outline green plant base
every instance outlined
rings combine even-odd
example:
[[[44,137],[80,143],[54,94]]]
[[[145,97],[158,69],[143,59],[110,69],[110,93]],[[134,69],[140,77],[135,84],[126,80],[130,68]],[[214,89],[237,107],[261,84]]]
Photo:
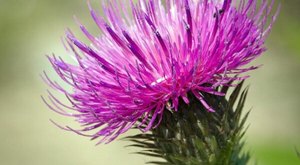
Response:
[[[245,165],[250,159],[249,153],[242,153],[243,142],[241,140],[245,132],[243,127],[248,116],[249,112],[243,117],[241,116],[248,90],[247,88],[241,93],[243,82],[238,85],[230,95],[228,100],[225,96],[218,96],[206,93],[202,93],[206,102],[216,111],[214,112],[209,112],[192,93],[188,95],[190,102],[187,106],[182,99],[180,101],[178,111],[176,112],[165,109],[162,120],[159,126],[148,133],[144,133],[132,136],[126,138],[135,143],[129,146],[139,147],[143,149],[139,154],[155,157],[162,158],[166,161],[152,161],[147,163],[163,165],[171,164],[174,165]],[[228,87],[224,87],[218,90],[228,94]],[[236,101],[238,105],[234,105]]]

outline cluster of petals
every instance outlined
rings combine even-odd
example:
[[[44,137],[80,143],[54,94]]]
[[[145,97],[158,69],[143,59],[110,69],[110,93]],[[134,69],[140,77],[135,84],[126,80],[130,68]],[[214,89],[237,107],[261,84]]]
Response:
[[[147,131],[158,126],[165,110],[178,111],[179,98],[189,105],[188,92],[192,93],[205,106],[208,111],[215,111],[206,102],[202,94],[207,93],[218,95],[225,95],[215,89],[220,86],[225,86],[232,82],[238,82],[249,77],[241,74],[258,67],[246,65],[259,56],[265,51],[264,42],[278,13],[271,16],[274,1],[262,0],[162,0],[140,0],[136,3],[114,0],[104,2],[104,17],[102,17],[89,5],[91,15],[96,24],[102,32],[100,36],[94,36],[78,21],[81,30],[89,40],[89,44],[84,43],[75,37],[71,31],[66,32],[67,50],[72,53],[76,63],[68,63],[58,56],[48,56],[49,60],[62,80],[70,86],[71,90],[50,79],[46,73],[43,77],[50,86],[65,95],[71,104],[65,104],[49,92],[49,96],[45,101],[51,109],[60,114],[75,118],[81,125],[81,129],[58,126],[64,129],[95,139],[101,138],[99,143],[111,141],[134,126],[140,127],[142,131]]]

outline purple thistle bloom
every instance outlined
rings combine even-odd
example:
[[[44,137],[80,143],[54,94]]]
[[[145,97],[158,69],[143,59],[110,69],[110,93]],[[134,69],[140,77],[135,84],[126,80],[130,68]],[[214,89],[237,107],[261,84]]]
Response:
[[[73,117],[82,125],[83,129],[77,130],[67,127],[59,127],[95,139],[102,136],[101,142],[109,142],[135,125],[141,127],[142,131],[147,131],[158,126],[164,110],[177,111],[180,97],[188,104],[187,92],[192,92],[209,111],[214,111],[203,98],[202,93],[205,92],[217,95],[224,95],[215,89],[220,86],[229,86],[229,82],[238,82],[249,77],[239,75],[257,67],[246,67],[247,64],[259,56],[265,51],[264,43],[278,12],[272,17],[271,22],[267,24],[274,0],[270,4],[267,0],[263,0],[257,9],[257,0],[225,0],[221,2],[217,0],[168,0],[165,5],[159,0],[139,0],[137,4],[130,2],[130,14],[126,5],[116,0],[105,3],[104,10],[106,21],[98,15],[89,4],[91,15],[103,34],[99,37],[93,37],[84,26],[79,23],[82,31],[92,43],[87,45],[78,40],[71,32],[67,31],[67,39],[68,47],[73,53],[78,65],[70,64],[55,56],[48,57],[54,68],[63,81],[72,86],[73,90],[68,91],[52,80],[45,74],[45,81],[53,88],[65,94],[72,106],[65,105],[49,92],[50,108],[62,115]],[[90,135],[84,133],[92,131]]]

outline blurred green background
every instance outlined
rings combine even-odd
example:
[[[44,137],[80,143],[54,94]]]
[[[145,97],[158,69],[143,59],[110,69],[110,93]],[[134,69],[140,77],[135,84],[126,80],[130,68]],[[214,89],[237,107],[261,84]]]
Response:
[[[140,165],[145,163],[149,158],[132,154],[135,150],[131,148],[123,148],[127,143],[121,140],[117,140],[108,145],[95,146],[96,141],[90,141],[86,138],[62,131],[49,122],[50,118],[69,125],[74,122],[58,115],[48,109],[40,99],[40,95],[46,95],[47,86],[43,83],[39,75],[44,70],[50,71],[50,76],[55,76],[44,55],[54,53],[65,57],[66,53],[59,39],[64,36],[64,29],[70,27],[77,35],[82,36],[72,17],[75,13],[91,31],[99,33],[89,14],[85,0],[0,0],[0,109],[0,165],[51,165],[55,164],[70,165],[84,164],[93,165]],[[261,68],[251,73],[252,77],[246,82],[251,86],[247,104],[247,108],[252,108],[252,112],[249,120],[250,126],[246,136],[247,148],[252,154],[252,163],[256,162],[260,165],[300,165],[300,159],[296,155],[295,148],[300,149],[300,66],[300,0],[282,0],[282,11],[267,42],[269,50],[256,63],[265,65]],[[100,10],[100,0],[94,0],[93,5]]]

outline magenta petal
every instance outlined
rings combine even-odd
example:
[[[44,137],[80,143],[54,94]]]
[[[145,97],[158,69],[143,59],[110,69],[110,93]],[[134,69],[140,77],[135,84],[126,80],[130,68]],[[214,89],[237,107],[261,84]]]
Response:
[[[58,126],[66,130],[95,139],[100,138],[99,143],[104,142],[108,143],[135,125],[147,131],[159,125],[165,110],[177,111],[182,99],[187,105],[189,102],[188,93],[194,94],[208,111],[215,112],[202,96],[203,92],[221,96],[225,95],[216,89],[221,86],[231,86],[249,77],[243,73],[258,68],[248,64],[261,55],[266,49],[264,45],[265,40],[271,29],[279,10],[273,16],[270,24],[266,25],[271,14],[273,1],[264,0],[257,9],[257,0],[244,0],[240,2],[229,0],[220,1],[214,0],[139,0],[136,6],[132,1],[128,7],[120,1],[116,1],[106,3],[104,10],[105,18],[101,18],[89,4],[90,13],[96,24],[103,33],[101,36],[92,36],[85,27],[77,20],[81,30],[91,43],[86,44],[76,38],[69,29],[67,33],[67,50],[72,52],[77,64],[66,62],[57,56],[47,57],[62,81],[69,85],[68,89],[52,80],[46,74],[42,77],[50,87],[65,95],[69,101],[69,105],[64,103],[50,93],[46,104],[54,111],[62,115],[75,118],[83,128],[79,129]],[[91,132],[88,136],[85,132]]]

